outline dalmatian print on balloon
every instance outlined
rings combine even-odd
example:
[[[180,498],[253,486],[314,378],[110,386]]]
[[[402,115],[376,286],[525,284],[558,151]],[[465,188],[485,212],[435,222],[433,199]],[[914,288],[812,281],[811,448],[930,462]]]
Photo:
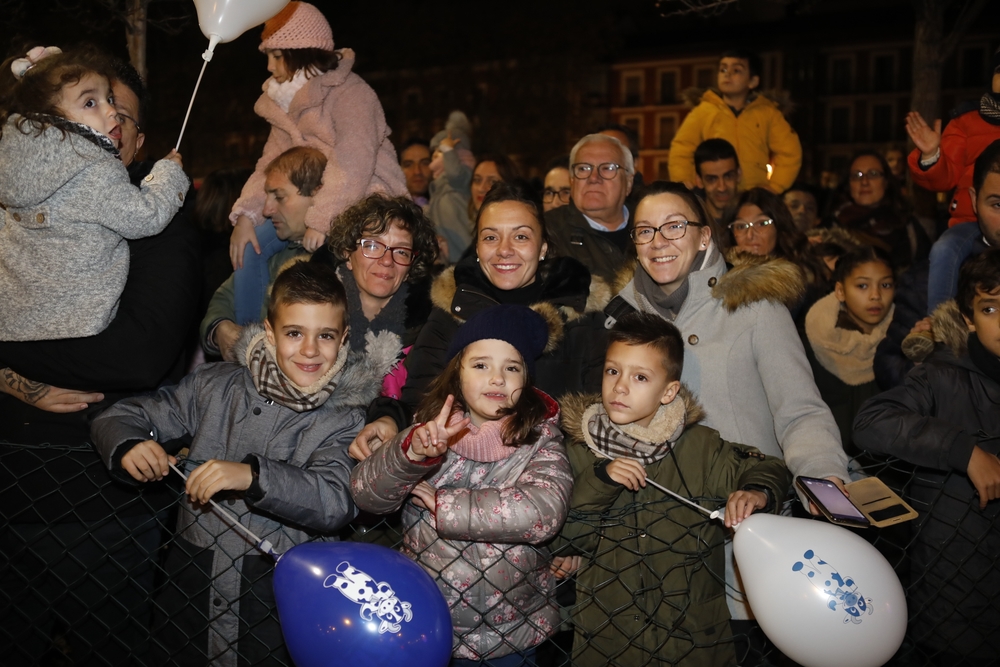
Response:
[[[844,623],[851,622],[855,624],[861,624],[864,614],[873,614],[872,600],[861,595],[856,584],[852,578],[842,576],[832,565],[821,559],[817,559],[813,550],[807,550],[803,555],[805,562],[797,561],[792,565],[792,572],[799,572],[808,578],[814,587],[829,596],[827,606],[835,612],[840,606],[846,614]]]
[[[377,582],[368,574],[354,567],[348,561],[342,561],[335,569],[336,574],[329,575],[324,581],[323,587],[335,588],[347,598],[360,605],[360,617],[369,623],[379,619],[378,633],[382,634],[388,632],[399,632],[402,623],[410,621],[413,617],[411,602],[400,601],[390,585],[386,582]]]

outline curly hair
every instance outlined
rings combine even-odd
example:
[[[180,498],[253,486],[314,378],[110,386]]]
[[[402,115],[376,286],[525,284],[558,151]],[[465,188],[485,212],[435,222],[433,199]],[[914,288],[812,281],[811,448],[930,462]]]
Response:
[[[328,248],[336,258],[345,258],[358,247],[363,236],[377,236],[387,231],[393,222],[411,234],[416,255],[410,268],[409,279],[419,279],[429,275],[438,253],[437,237],[433,225],[418,206],[406,197],[390,197],[377,193],[369,196],[347,209],[334,220],[328,235]]]
[[[39,134],[52,124],[46,116],[63,116],[64,112],[57,107],[60,92],[64,87],[76,84],[88,74],[96,74],[110,81],[115,78],[115,73],[108,58],[94,46],[85,45],[43,58],[33,66],[18,80],[11,71],[12,62],[22,56],[12,56],[0,64],[0,127],[13,115],[21,115],[16,124],[20,131],[25,132],[24,125],[29,124],[34,131]]]

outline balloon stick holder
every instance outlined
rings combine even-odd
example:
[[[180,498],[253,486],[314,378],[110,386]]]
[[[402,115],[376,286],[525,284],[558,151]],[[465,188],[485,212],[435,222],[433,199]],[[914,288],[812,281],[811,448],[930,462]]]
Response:
[[[175,151],[179,149],[193,105],[198,90],[207,65],[212,59],[214,55],[214,49],[220,43],[221,39],[218,35],[213,34],[210,38],[209,45],[205,52],[202,55],[204,62],[200,72],[186,112],[180,133],[174,149]]]
[[[250,537],[255,547],[266,555],[272,556],[276,562],[279,561],[282,555],[275,550],[273,546],[268,540],[260,538],[239,522],[232,514],[210,499],[209,503],[216,511],[219,516],[232,526],[241,530]],[[186,481],[189,478],[177,467],[170,462],[169,467]]]
[[[666,493],[681,502],[707,515],[710,519],[724,521],[725,519],[725,507],[713,511],[707,509],[653,481],[647,478],[646,482],[658,489]]]

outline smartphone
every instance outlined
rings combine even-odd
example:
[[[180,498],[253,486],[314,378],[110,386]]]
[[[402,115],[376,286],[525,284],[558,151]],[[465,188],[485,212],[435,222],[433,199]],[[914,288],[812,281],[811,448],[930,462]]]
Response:
[[[868,477],[845,485],[850,495],[850,501],[868,518],[872,526],[881,528],[918,518],[918,513],[884,483],[876,477]]]
[[[870,527],[870,522],[865,516],[833,482],[825,479],[799,476],[795,480],[796,485],[817,507],[826,518],[833,523],[840,525],[865,528]]]

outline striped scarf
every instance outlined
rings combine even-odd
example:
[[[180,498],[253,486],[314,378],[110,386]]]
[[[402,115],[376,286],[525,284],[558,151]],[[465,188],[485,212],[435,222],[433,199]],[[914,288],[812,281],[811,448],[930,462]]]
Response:
[[[979,112],[982,118],[987,122],[993,125],[1000,125],[1000,102],[995,94],[988,93],[984,94],[980,101],[980,107]]]
[[[247,347],[246,360],[255,387],[260,395],[296,412],[303,412],[315,409],[321,406],[335,390],[337,385],[337,376],[346,362],[349,351],[346,345],[342,347],[335,363],[324,376],[308,387],[300,387],[282,373],[276,361],[274,348],[267,341],[265,333],[261,332],[252,339]]]
[[[616,425],[610,419],[602,403],[595,403],[585,410],[582,417],[583,435],[588,446],[598,458],[616,459],[627,458],[636,460],[645,465],[649,465],[665,457],[685,429],[686,407],[684,399],[679,396],[667,405],[661,405],[650,424],[645,427],[635,424]]]

